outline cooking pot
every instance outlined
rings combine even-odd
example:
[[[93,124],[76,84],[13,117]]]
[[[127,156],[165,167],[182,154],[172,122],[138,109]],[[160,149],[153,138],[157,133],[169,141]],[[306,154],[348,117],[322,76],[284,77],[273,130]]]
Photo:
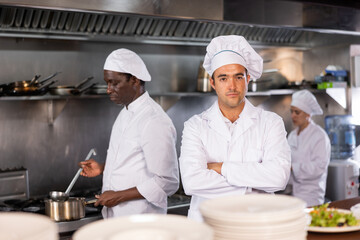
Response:
[[[205,70],[202,65],[202,62],[201,62],[199,67],[197,81],[197,91],[202,92],[210,92],[213,90],[210,84],[210,76]]]
[[[98,200],[97,199],[93,199],[85,202],[85,198],[81,197],[71,197],[67,199],[69,200],[63,201],[57,201],[50,199],[46,199],[44,200],[45,204],[45,214],[55,221],[67,221],[78,220],[85,217],[85,205],[94,203]]]
[[[248,90],[252,92],[268,90],[270,87],[273,80],[274,79],[265,79],[255,80],[251,79],[249,82],[248,86]]]

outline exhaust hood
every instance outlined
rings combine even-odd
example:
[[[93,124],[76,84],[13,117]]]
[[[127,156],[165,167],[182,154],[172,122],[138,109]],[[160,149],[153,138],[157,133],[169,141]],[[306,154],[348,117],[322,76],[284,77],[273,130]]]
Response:
[[[299,2],[285,1],[245,0],[246,1],[227,0],[136,0],[131,1],[119,0],[32,0],[31,4],[25,0],[0,0],[0,37],[43,38],[102,41],[139,42],[163,44],[206,45],[214,36],[234,34],[242,35],[250,41],[254,46],[286,46],[307,49],[317,43],[334,43],[334,41],[349,42],[359,38],[360,34],[354,26],[343,29],[335,26],[324,28],[320,26],[311,26],[313,21],[318,22],[318,18],[314,20],[303,18],[309,13],[303,9],[312,9]],[[351,9],[353,14],[351,20],[356,20],[359,15],[357,10]],[[328,34],[343,35],[336,40],[328,38]]]

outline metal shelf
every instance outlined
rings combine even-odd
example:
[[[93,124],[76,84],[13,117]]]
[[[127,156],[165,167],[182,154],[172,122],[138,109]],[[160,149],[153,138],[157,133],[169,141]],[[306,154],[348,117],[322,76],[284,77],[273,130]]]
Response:
[[[62,96],[46,94],[41,96],[4,96],[0,97],[0,100],[6,100],[4,101],[15,100],[53,100],[76,99],[91,99],[104,98],[108,98],[108,95],[104,94],[105,95],[86,95],[86,94],[78,96]],[[149,92],[150,96],[155,97],[174,97],[178,98],[185,97],[195,97],[212,96],[216,95],[215,91],[210,92],[158,92],[160,93],[153,92]],[[263,96],[286,95],[290,95],[297,91],[301,89],[272,89],[267,91],[251,92],[247,92],[246,96],[256,97],[257,96]],[[342,90],[340,95],[343,95],[343,91],[347,88],[329,88],[325,90],[311,89],[307,89],[313,93],[327,93],[336,100],[337,97],[329,92],[333,91]],[[341,96],[342,99],[345,96]]]
[[[63,96],[53,95],[45,94],[47,95],[37,96],[4,96],[0,97],[0,100],[8,100],[12,101],[21,100],[21,101],[26,100],[57,100],[76,99],[81,98],[79,99],[104,98],[109,97],[106,95],[92,95],[68,96]]]

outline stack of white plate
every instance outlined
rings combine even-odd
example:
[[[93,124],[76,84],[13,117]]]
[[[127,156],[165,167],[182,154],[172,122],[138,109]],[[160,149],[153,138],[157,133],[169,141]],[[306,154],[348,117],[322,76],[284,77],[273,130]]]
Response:
[[[308,218],[304,210],[306,205],[304,201],[294,197],[283,195],[257,194],[250,194],[250,195],[223,197],[206,201],[199,207],[205,222],[213,228],[215,235],[215,239],[227,240],[238,239],[256,240],[260,239],[287,240],[305,240],[307,235]]]
[[[58,229],[56,223],[54,222],[48,217],[38,214],[33,213],[15,212],[5,212],[0,214],[0,239],[13,240],[55,240],[59,239],[58,234]]]
[[[213,240],[213,230],[208,226],[206,224],[193,221],[183,216],[173,215],[147,214],[143,214],[141,215],[134,215],[103,220],[101,220],[88,224],[77,230],[73,236],[73,240],[90,240],[88,239],[97,240]]]

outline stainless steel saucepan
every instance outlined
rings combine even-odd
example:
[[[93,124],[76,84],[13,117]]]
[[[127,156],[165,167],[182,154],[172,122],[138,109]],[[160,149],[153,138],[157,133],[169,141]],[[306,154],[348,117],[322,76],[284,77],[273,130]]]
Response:
[[[57,201],[50,199],[45,199],[45,214],[55,221],[68,221],[77,220],[85,217],[85,205],[94,203],[98,200],[96,199],[92,199],[88,201],[85,201],[85,198],[81,197],[71,197],[64,201]]]

